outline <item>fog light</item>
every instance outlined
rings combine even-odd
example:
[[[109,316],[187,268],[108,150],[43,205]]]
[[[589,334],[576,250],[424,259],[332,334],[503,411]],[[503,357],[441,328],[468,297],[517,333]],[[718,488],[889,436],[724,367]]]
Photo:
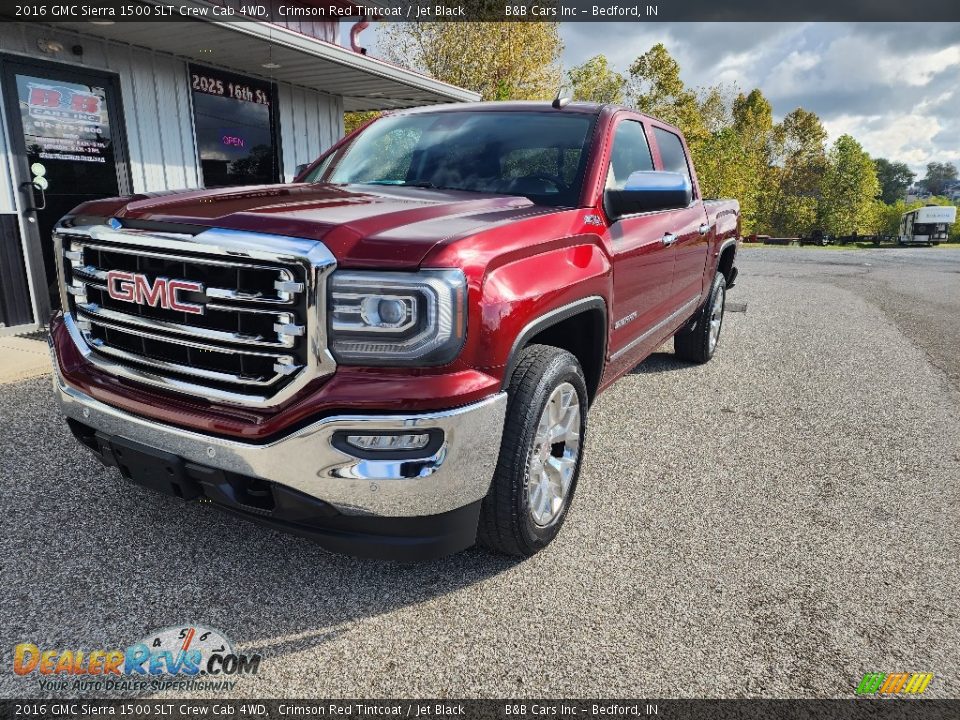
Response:
[[[423,434],[400,434],[378,435],[346,435],[346,443],[358,449],[368,451],[406,451],[422,449],[429,443],[430,435],[425,433]]]

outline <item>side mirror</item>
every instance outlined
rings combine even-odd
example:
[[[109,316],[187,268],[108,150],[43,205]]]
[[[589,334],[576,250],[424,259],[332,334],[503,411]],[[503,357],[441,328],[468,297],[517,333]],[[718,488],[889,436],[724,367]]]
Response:
[[[312,163],[304,163],[296,166],[294,174],[294,178],[298,178],[310,165]]]
[[[687,207],[692,202],[692,188],[689,178],[681,173],[662,171],[636,171],[629,176],[624,188],[615,190],[611,189],[605,192],[605,209],[612,220],[623,216],[643,212]]]

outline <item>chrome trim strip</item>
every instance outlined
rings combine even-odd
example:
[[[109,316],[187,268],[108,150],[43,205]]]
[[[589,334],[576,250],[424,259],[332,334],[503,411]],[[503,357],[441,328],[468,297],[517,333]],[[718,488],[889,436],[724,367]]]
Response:
[[[260,445],[220,438],[161,424],[120,411],[65,384],[54,359],[54,389],[64,415],[94,429],[173,454],[193,463],[280,483],[327,502],[345,514],[393,517],[431,515],[453,510],[485,497],[496,466],[508,397],[502,392],[476,403],[451,410],[416,414],[359,416],[345,415],[324,418],[281,439]],[[419,459],[373,460],[352,456],[332,445],[334,431],[415,431],[436,428],[444,432],[444,443],[437,452]]]
[[[205,297],[216,299],[243,303],[244,302],[252,302],[264,304],[289,305],[294,302],[292,298],[285,298],[282,293],[279,297],[264,296],[262,293],[247,293],[234,289],[227,289],[221,288],[209,287],[204,290]]]
[[[220,267],[250,269],[276,272],[282,276],[285,281],[292,281],[293,277],[289,270],[273,266],[213,259],[200,256],[185,256],[117,245],[92,244],[79,239],[84,248],[98,251],[162,259],[204,265],[212,265]],[[147,233],[140,233],[132,237],[155,237]],[[119,240],[118,243],[130,244],[130,240]],[[79,233],[65,232],[64,235],[82,235]],[[125,238],[131,237],[129,234],[123,234]],[[195,252],[205,252],[202,250],[195,250]]]
[[[142,368],[120,362],[104,353],[96,352],[92,349],[72,316],[66,314],[62,317],[67,331],[78,350],[84,358],[106,373],[138,383],[168,391],[221,402],[242,405],[261,404],[266,405],[274,398],[264,394],[249,394],[218,389],[152,373]],[[136,358],[135,362],[143,364],[143,360]]]
[[[682,306],[668,316],[646,330],[639,336],[622,348],[611,355],[611,361],[617,360],[636,346],[648,339],[655,333],[670,323],[693,307],[699,304],[701,297],[698,295],[689,300]]]
[[[191,366],[186,366],[154,358],[147,357],[108,345],[99,345],[93,341],[94,348],[98,351],[125,361],[172,373],[191,376],[213,381],[246,386],[250,385],[267,387],[275,382],[284,373],[279,373],[268,379],[247,377]],[[300,367],[291,365],[293,369]]]
[[[88,318],[90,323],[109,329],[135,336],[201,350],[207,352],[223,354],[235,354],[256,357],[285,358],[291,357],[288,353],[259,351],[225,347],[217,345],[212,345],[192,340],[153,333],[130,328],[99,318]],[[98,345],[95,349],[101,349]]]
[[[66,283],[65,236],[79,236],[101,243],[119,243],[134,247],[141,246],[147,253],[161,250],[222,256],[228,264],[254,263],[258,261],[296,265],[304,269],[306,328],[306,366],[273,394],[232,392],[171,378],[164,378],[136,367],[127,366],[91,348],[68,311],[64,316],[71,338],[85,358],[104,372],[174,392],[242,406],[270,407],[284,403],[314,379],[332,374],[337,365],[328,348],[326,317],[326,282],[336,266],[336,259],[321,242],[306,239],[214,228],[192,236],[178,234],[117,230],[103,224],[68,228],[58,225],[54,230],[55,253],[60,280],[63,308],[70,308],[70,292],[83,292],[82,287],[71,290]],[[250,312],[240,307],[224,307],[239,312]]]
[[[261,347],[284,349],[294,347],[293,333],[286,332],[286,327],[302,327],[289,324],[289,313],[275,311],[271,313],[277,316],[278,322],[274,324],[274,330],[279,337],[288,338],[284,340],[271,341],[261,336],[247,335],[154,319],[120,312],[103,307],[94,303],[78,303],[75,307],[86,317],[91,318],[95,323],[99,319],[132,325],[157,331],[164,331],[209,340]]]

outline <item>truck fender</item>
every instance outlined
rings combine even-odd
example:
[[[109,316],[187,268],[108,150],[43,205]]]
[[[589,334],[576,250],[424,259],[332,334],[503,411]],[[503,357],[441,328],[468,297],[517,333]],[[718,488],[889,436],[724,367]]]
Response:
[[[570,318],[586,311],[599,311],[603,318],[603,345],[601,349],[601,357],[606,358],[608,336],[607,327],[607,304],[601,296],[589,296],[547,312],[528,323],[514,340],[504,373],[503,384],[503,390],[507,389],[521,352],[531,339],[545,330],[557,325]],[[599,376],[602,377],[602,368]]]
[[[709,279],[712,282],[714,274],[721,271],[720,264],[726,251],[732,247],[734,256],[729,268],[725,268],[725,276],[728,289],[734,287],[737,275],[737,270],[735,264],[738,238],[732,237],[726,239],[720,244],[715,253],[714,269]]]
[[[560,246],[498,266],[487,274],[482,285],[480,329],[484,341],[480,343],[479,366],[489,368],[508,385],[520,351],[536,335],[583,312],[595,313],[596,323],[590,325],[589,335],[560,336],[551,343],[569,350],[578,356],[590,381],[591,370],[604,365],[606,355],[596,355],[597,350],[605,353],[608,330],[607,298],[612,295],[612,270],[609,258],[601,247],[591,241],[573,245]]]

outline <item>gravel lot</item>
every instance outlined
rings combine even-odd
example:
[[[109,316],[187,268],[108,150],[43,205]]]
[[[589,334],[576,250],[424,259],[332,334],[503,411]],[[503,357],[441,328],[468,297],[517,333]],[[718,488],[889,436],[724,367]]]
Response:
[[[236,695],[304,697],[511,696],[744,697],[850,697],[863,672],[935,672],[927,695],[957,698],[960,679],[960,503],[960,250],[836,250],[747,248],[741,253],[741,280],[729,300],[748,305],[746,314],[728,314],[717,359],[701,368],[679,364],[668,351],[654,356],[601,397],[591,414],[585,465],[575,506],[556,544],[521,565],[477,550],[431,564],[407,565],[334,557],[308,542],[141,490],[102,468],[67,435],[45,378],[4,386],[0,393],[4,512],[0,544],[5,592],[0,595],[0,696],[40,695],[35,677],[20,679],[9,670],[16,642],[87,649],[124,646],[154,629],[192,621],[221,629],[245,651],[264,654],[259,675],[241,680]]]

